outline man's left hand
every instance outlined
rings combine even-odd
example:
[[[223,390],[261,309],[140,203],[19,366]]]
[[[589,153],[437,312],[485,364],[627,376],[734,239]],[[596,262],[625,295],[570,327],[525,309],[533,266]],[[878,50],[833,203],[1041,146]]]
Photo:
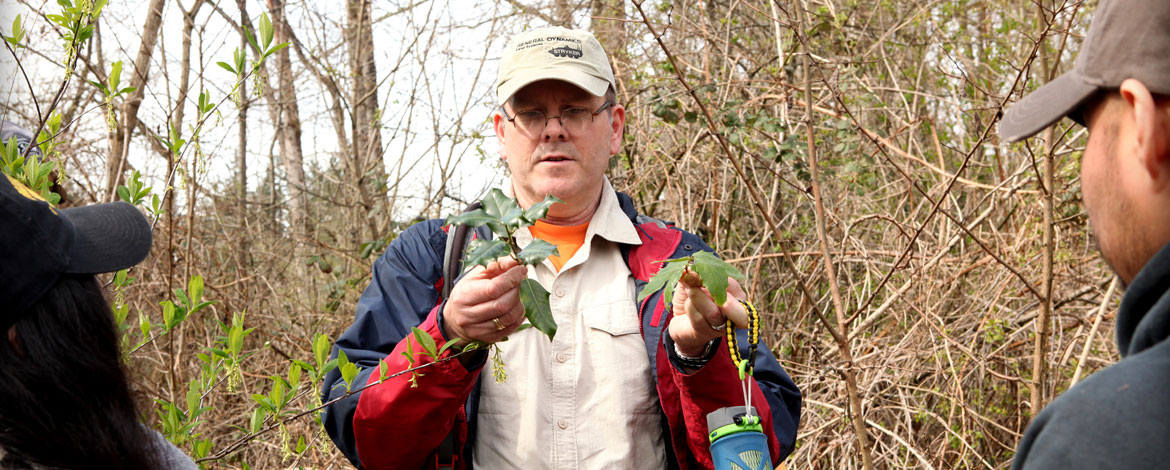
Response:
[[[734,278],[728,278],[727,297],[723,305],[717,305],[697,274],[689,271],[676,285],[673,306],[673,316],[669,325],[669,332],[679,352],[684,355],[695,357],[702,355],[708,342],[724,335],[724,325],[729,321],[742,328],[748,327],[748,313],[738,300],[746,298],[746,294]]]

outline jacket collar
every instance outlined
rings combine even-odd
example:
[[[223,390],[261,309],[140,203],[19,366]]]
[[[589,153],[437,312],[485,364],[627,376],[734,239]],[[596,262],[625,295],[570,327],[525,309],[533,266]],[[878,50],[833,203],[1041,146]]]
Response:
[[[1153,346],[1170,337],[1170,244],[1167,244],[1148,261],[1129,286],[1120,306],[1116,323],[1116,338],[1120,353],[1123,357],[1140,352]]]

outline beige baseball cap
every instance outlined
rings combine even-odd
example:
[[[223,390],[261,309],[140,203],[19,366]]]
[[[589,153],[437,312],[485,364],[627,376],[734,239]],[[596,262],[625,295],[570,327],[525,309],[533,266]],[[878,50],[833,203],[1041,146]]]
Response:
[[[1154,93],[1170,95],[1170,55],[1166,52],[1170,44],[1170,0],[1101,0],[1073,68],[1025,97],[1005,112],[999,127],[1000,138],[1008,142],[1020,141],[1033,135],[1066,116],[1082,123],[1081,108],[1100,91],[1119,88],[1124,79],[1136,78]]]
[[[501,59],[497,82],[497,101],[503,104],[516,92],[527,85],[540,80],[553,79],[569,82],[596,96],[603,96],[610,86],[617,87],[614,75],[604,50],[595,37],[587,31],[566,29],[562,27],[549,27],[530,30],[518,35],[510,41]]]

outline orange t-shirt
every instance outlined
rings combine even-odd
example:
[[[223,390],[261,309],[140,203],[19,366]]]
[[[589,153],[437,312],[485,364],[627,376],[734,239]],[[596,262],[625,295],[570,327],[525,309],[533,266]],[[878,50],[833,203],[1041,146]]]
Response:
[[[542,239],[558,247],[559,255],[550,256],[549,260],[553,263],[558,273],[562,267],[576,252],[584,242],[589,223],[573,226],[562,226],[550,224],[537,220],[535,225],[528,227],[534,239]]]

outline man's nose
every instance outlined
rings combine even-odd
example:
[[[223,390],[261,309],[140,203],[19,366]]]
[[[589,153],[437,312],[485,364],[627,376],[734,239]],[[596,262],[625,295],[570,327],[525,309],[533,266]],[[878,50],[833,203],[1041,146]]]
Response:
[[[553,117],[548,117],[543,131],[542,140],[547,142],[555,140],[560,141],[566,141],[568,137],[568,133],[564,126],[560,116],[551,116]]]

